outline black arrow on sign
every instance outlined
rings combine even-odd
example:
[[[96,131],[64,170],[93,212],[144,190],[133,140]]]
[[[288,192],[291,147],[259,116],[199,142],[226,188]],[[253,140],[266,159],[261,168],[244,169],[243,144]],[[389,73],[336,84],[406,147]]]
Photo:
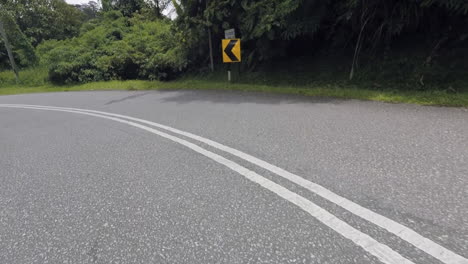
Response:
[[[224,53],[229,57],[231,61],[235,61],[236,62],[240,60],[232,53],[232,50],[236,44],[238,40],[234,39],[235,40],[230,40],[230,41],[224,50]]]

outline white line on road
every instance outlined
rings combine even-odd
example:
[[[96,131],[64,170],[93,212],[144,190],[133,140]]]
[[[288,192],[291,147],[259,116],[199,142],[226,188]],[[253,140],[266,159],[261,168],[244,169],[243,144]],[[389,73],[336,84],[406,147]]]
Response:
[[[0,107],[5,107],[29,109],[75,113],[102,118],[118,122],[142,129],[187,147],[221,164],[242,175],[246,178],[292,203],[308,213],[322,223],[356,244],[371,254],[378,258],[381,262],[389,264],[414,264],[413,262],[405,258],[386,245],[380,243],[368,235],[361,232],[338,218],[324,209],[303,197],[272,181],[238,164],[219,155],[209,151],[197,145],[185,140],[160,131],[137,123],[110,116],[81,111],[53,108],[26,106],[9,106],[0,104]]]
[[[468,264],[468,259],[430,240],[411,229],[393,220],[374,212],[339,195],[329,190],[322,186],[305,179],[297,175],[243,152],[203,137],[154,122],[137,118],[117,114],[85,109],[46,106],[11,104],[5,104],[2,106],[20,106],[57,109],[62,109],[94,113],[122,118],[142,123],[169,131],[173,133],[193,139],[243,159],[278,175],[314,193],[352,213],[380,227],[397,236],[435,258],[447,264]]]

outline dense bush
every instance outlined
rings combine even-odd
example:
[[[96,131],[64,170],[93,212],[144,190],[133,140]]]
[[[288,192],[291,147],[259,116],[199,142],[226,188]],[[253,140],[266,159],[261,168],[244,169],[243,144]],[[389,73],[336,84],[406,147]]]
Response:
[[[56,83],[88,82],[93,81],[117,79],[121,80],[130,79],[152,79],[165,80],[173,78],[187,67],[187,59],[186,52],[175,34],[171,30],[170,22],[165,20],[150,20],[137,14],[131,18],[124,17],[119,11],[109,11],[100,20],[93,20],[83,26],[79,37],[60,41],[46,41],[38,47],[38,52],[41,58],[41,63],[49,66],[49,79]]]

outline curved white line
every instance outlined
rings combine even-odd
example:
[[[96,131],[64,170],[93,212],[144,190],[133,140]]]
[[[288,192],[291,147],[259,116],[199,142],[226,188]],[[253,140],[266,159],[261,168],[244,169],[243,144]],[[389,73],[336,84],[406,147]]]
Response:
[[[140,124],[114,117],[80,111],[61,109],[47,108],[43,107],[11,106],[0,105],[0,107],[5,107],[29,109],[74,113],[97,117],[106,119],[129,125],[152,133],[180,144],[219,163],[240,174],[251,181],[274,193],[284,199],[292,203],[308,213],[323,224],[327,226],[346,238],[350,240],[371,254],[378,258],[381,262],[391,264],[414,264],[413,262],[405,258],[387,246],[380,243],[368,235],[361,232],[338,218],[324,209],[303,197],[268,179],[232,161],[185,140],[146,126]]]

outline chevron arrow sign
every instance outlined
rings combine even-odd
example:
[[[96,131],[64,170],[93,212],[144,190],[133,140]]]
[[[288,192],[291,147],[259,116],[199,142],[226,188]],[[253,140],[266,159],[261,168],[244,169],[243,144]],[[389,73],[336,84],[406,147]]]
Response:
[[[240,39],[224,39],[222,40],[223,58],[223,62],[226,63],[230,63],[241,62],[241,43]]]

